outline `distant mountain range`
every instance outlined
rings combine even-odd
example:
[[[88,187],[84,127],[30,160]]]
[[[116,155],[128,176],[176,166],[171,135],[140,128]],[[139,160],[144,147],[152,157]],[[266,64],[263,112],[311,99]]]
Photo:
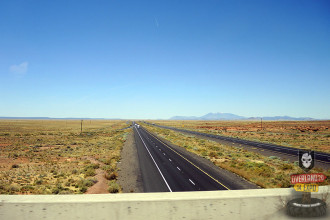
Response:
[[[229,113],[209,113],[205,115],[200,117],[194,116],[175,116],[170,118],[169,120],[260,120],[261,117],[245,117]],[[63,118],[41,117],[1,117],[0,115],[0,119],[7,119],[18,120],[22,119],[41,120],[123,120],[125,119],[113,118],[72,118],[74,117],[67,118]],[[272,121],[281,120],[285,120],[290,121],[288,120],[297,121],[317,120],[319,120],[308,117],[299,117],[299,118],[287,116],[275,116],[273,117],[262,117],[263,120],[274,120]],[[163,119],[158,119],[161,120]]]
[[[302,121],[311,120],[315,120],[315,119],[308,117],[299,117],[299,118],[287,116],[282,116],[266,117],[245,117],[229,113],[209,113],[205,115],[200,117],[192,116],[175,116],[170,118],[170,120],[260,120],[260,118],[262,118],[264,120],[293,120]]]

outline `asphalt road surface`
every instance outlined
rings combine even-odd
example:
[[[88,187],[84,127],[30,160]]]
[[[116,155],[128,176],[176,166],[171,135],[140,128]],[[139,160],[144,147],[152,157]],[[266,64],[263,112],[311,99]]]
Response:
[[[226,136],[216,135],[199,132],[182,129],[171,127],[147,123],[147,124],[159,127],[176,131],[202,136],[207,138],[211,138],[239,145],[242,145],[242,147],[249,147],[254,149],[260,153],[268,155],[267,154],[269,151],[272,155],[276,155],[293,161],[298,161],[298,149],[294,148],[287,147],[274,144],[258,142],[256,141],[252,141],[236,138]],[[325,153],[321,152],[315,152],[315,167],[321,167],[325,169],[330,169],[330,154]]]
[[[166,192],[189,191],[229,190],[247,188],[256,188],[250,183],[237,176],[234,178],[227,174],[222,174],[199,161],[187,153],[186,154],[182,151],[178,151],[174,147],[167,144],[141,126],[135,125],[133,129],[135,137],[140,166],[145,192]]]

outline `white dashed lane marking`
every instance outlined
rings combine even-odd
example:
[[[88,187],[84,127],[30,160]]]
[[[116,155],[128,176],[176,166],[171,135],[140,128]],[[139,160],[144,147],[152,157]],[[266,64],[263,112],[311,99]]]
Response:
[[[182,170],[178,167],[176,168],[180,171]]]
[[[194,186],[195,184],[190,178],[189,180]]]

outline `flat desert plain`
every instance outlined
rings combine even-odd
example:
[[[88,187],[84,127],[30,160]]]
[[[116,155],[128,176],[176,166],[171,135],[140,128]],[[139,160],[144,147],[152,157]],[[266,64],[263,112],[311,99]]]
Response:
[[[107,179],[108,185],[105,190],[109,192],[120,192],[120,186],[116,183],[117,175],[117,164],[120,159],[120,153],[127,134],[129,129],[122,129],[130,125],[125,121],[93,120],[50,120],[0,120],[0,194],[63,194],[86,193],[89,188],[100,180],[97,174],[101,173],[103,177]]]

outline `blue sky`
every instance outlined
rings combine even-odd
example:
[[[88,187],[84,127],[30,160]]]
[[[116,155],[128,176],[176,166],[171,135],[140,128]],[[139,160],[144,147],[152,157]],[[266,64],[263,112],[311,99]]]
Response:
[[[267,116],[288,115],[297,117],[330,118],[330,1],[279,0],[273,1],[211,1],[206,0],[192,1],[59,1],[19,1],[0,1],[0,116],[92,117],[148,119],[169,118],[175,115],[200,116],[210,112],[228,112],[244,116]]]

